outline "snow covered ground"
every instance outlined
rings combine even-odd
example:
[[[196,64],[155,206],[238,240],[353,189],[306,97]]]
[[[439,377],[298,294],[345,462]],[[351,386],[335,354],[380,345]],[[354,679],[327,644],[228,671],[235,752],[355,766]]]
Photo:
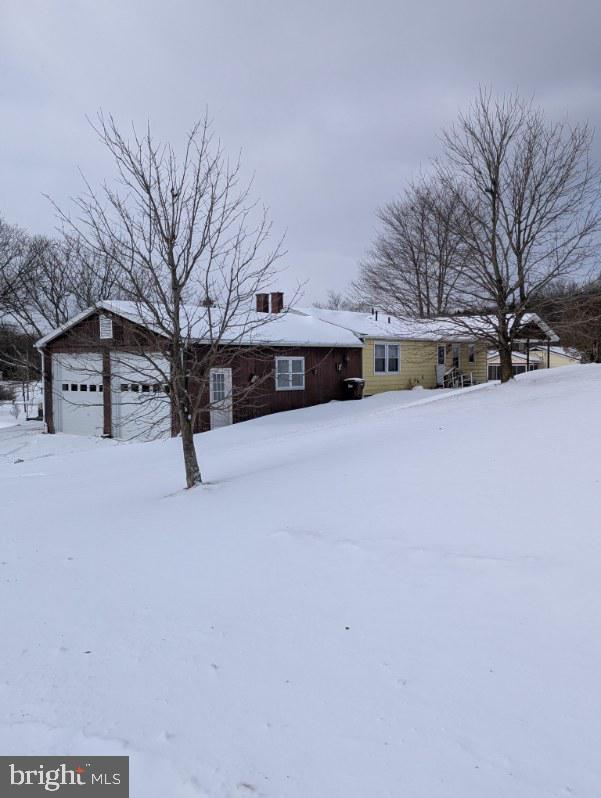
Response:
[[[601,787],[601,602],[599,589],[601,566],[601,366],[526,374],[508,386],[493,385],[453,393],[403,392],[278,415],[208,433],[197,439],[207,485],[184,492],[178,440],[138,445],[43,434],[29,425],[0,430],[0,635],[0,750],[6,754],[130,754],[134,798],[263,796],[271,798],[598,798]]]

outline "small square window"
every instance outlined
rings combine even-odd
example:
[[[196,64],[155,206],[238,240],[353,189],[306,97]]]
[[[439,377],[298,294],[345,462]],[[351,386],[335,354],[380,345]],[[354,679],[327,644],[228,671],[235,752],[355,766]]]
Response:
[[[127,392],[129,389],[129,385],[127,384],[121,384],[120,387],[121,392]]]
[[[101,384],[98,385],[98,390],[99,392],[103,392],[103,385]]]
[[[87,392],[88,388],[87,384],[81,384],[80,387],[80,391],[85,392]]]
[[[139,390],[140,386],[137,384],[131,384],[130,389],[133,392],[139,392]]]
[[[68,391],[69,389],[69,385],[67,384],[62,384],[62,391]]]
[[[142,385],[142,392],[144,393],[148,393],[150,390],[150,385],[146,384]]]
[[[297,358],[285,358],[276,358],[276,390],[303,390],[305,387],[305,360],[303,357]]]
[[[95,392],[97,390],[97,386],[94,384],[90,384],[89,389],[91,392]]]
[[[71,384],[71,391],[77,391],[78,389],[78,385],[76,384]]]

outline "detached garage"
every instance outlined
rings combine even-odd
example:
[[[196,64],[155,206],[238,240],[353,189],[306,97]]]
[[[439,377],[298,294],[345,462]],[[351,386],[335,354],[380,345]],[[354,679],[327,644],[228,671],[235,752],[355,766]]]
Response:
[[[136,355],[126,349],[127,343],[136,332],[135,327],[130,321],[98,308],[91,308],[38,342],[43,362],[45,420],[48,432],[111,437],[126,440],[147,440],[170,436],[172,432],[172,415],[168,392],[169,376],[167,360],[157,352]]]

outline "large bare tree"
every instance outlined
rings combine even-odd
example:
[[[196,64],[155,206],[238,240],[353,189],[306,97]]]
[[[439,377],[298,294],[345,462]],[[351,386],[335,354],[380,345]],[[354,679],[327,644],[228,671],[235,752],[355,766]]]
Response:
[[[548,121],[541,110],[516,95],[498,98],[482,89],[471,106],[443,136],[444,157],[438,164],[438,177],[443,190],[457,197],[461,207],[456,232],[461,239],[462,271],[458,285],[458,304],[469,314],[487,313],[491,324],[486,336],[499,350],[502,382],[512,378],[511,355],[514,342],[521,337],[524,315],[535,308],[535,299],[556,282],[570,278],[582,279],[593,263],[598,250],[600,223],[600,187],[599,172],[590,159],[591,132],[588,126]],[[482,332],[481,318],[471,327],[469,319],[462,322],[473,332]]]
[[[193,434],[198,414],[206,410],[206,390],[212,364],[227,365],[239,343],[248,343],[257,327],[263,325],[270,314],[254,314],[254,294],[262,292],[274,277],[274,266],[281,253],[280,242],[269,248],[271,225],[266,212],[250,199],[251,185],[242,183],[239,162],[230,162],[214,140],[206,117],[192,127],[179,155],[173,146],[156,140],[149,126],[142,136],[133,129],[127,136],[121,132],[113,118],[100,115],[94,127],[100,140],[113,159],[117,171],[116,180],[97,190],[88,184],[86,193],[77,199],[74,215],[61,214],[66,227],[89,251],[113,264],[125,297],[134,305],[136,314],[160,341],[155,353],[149,343],[139,346],[138,355],[146,359],[148,375],[159,374],[167,386],[181,436],[187,487],[202,483]]]
[[[456,193],[444,191],[438,180],[428,179],[411,185],[400,199],[389,202],[377,212],[381,228],[366,258],[361,264],[359,277],[353,288],[354,300],[382,308],[389,312],[421,318],[428,318],[446,313],[452,309],[455,296],[455,287],[461,275],[461,240],[457,231],[462,206]]]

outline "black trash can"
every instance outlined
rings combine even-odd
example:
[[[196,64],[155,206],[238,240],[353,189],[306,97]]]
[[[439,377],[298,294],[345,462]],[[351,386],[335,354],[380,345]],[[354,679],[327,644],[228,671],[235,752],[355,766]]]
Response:
[[[362,399],[365,382],[363,378],[347,378],[344,380],[345,386],[345,396],[349,399]]]

